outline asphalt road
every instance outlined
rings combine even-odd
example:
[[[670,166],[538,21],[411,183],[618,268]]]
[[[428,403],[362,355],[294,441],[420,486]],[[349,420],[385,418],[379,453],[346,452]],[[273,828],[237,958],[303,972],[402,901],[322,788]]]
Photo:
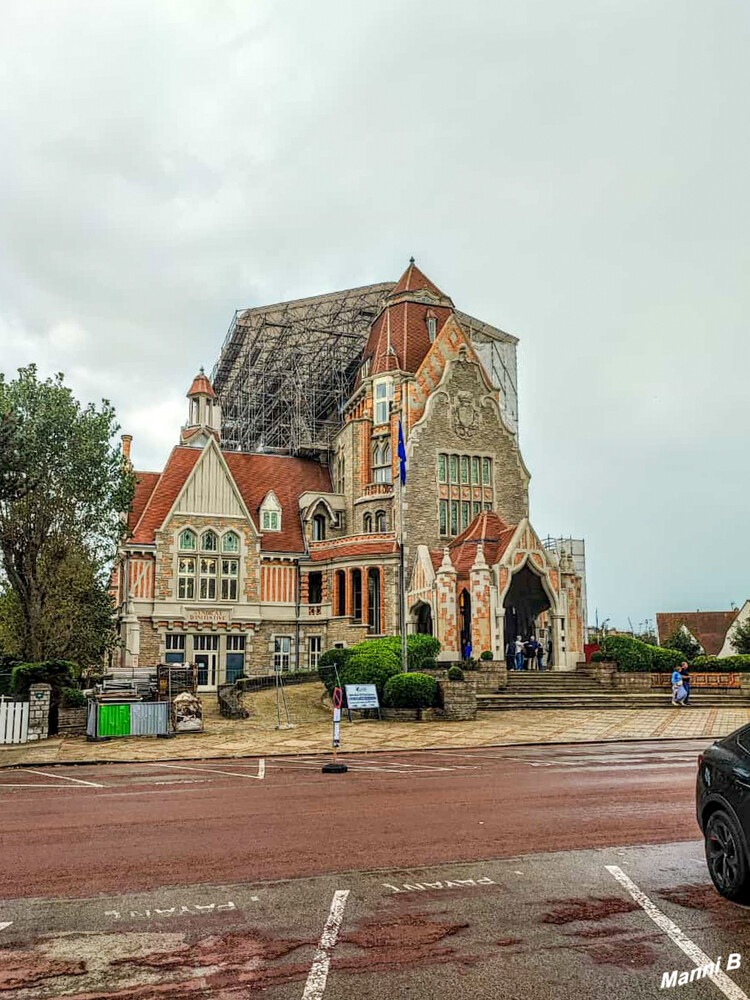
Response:
[[[318,758],[297,758],[0,770],[0,1000],[197,998],[224,1000],[253,995],[310,1000],[465,997],[522,999],[586,997],[750,997],[748,913],[720,899],[709,884],[693,810],[695,759],[704,741],[356,755],[346,776],[323,776]],[[710,960],[740,954],[740,968],[681,987],[660,989],[663,973],[691,971],[701,955]]]

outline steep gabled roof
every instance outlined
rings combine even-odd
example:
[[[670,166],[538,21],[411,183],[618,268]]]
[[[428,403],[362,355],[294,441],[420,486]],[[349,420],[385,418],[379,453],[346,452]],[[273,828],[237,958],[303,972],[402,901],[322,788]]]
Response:
[[[305,546],[300,520],[299,497],[306,492],[331,492],[331,482],[328,469],[317,462],[300,458],[253,453],[222,452],[223,457],[254,523],[258,527],[258,511],[265,496],[272,490],[280,501],[282,512],[281,531],[262,533],[261,546],[263,550],[278,552],[304,552]],[[170,455],[164,470],[154,485],[137,521],[132,541],[143,544],[153,544],[156,532],[164,522],[189,476],[203,452],[201,448],[175,447]]]
[[[414,258],[411,258],[408,267],[399,280],[388,295],[389,299],[406,291],[427,291],[439,298],[445,297],[441,290],[415,265]]]
[[[739,614],[738,609],[727,611],[657,613],[656,618],[659,641],[663,642],[683,624],[704,650],[707,656],[716,656],[721,650],[728,631]]]
[[[140,519],[147,503],[153,492],[160,477],[160,473],[150,472],[135,472],[136,479],[135,492],[130,511],[128,515],[128,528],[132,532]]]
[[[475,561],[479,544],[483,544],[485,560],[490,567],[499,562],[515,534],[516,526],[509,526],[493,511],[482,511],[474,519],[465,530],[448,545],[451,561],[460,578],[468,578],[471,568]],[[435,561],[438,553],[436,549],[432,556],[436,570],[442,561],[442,551],[439,560]]]

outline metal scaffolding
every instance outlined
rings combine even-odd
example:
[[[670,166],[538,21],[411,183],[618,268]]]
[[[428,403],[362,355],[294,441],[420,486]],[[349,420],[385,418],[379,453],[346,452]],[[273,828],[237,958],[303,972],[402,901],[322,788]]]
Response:
[[[357,370],[370,328],[393,284],[388,282],[235,312],[211,378],[222,409],[222,443],[224,448],[248,451],[283,449],[297,455],[328,451],[341,425],[342,408],[353,390]],[[457,317],[468,329],[481,355],[491,346],[491,356],[482,359],[493,382],[500,388],[505,416],[515,431],[517,427],[516,338],[457,311]]]

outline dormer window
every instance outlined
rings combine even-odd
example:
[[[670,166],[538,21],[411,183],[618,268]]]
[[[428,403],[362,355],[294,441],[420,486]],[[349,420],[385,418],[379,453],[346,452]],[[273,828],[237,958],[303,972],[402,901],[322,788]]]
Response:
[[[325,539],[326,519],[324,515],[319,513],[314,516],[312,522],[312,537],[313,541],[321,541]]]
[[[261,504],[260,513],[261,531],[277,532],[281,530],[281,525],[282,515],[281,506],[274,492],[270,491]]]
[[[360,368],[360,378],[364,379],[369,376],[370,371],[371,367],[372,358],[368,356],[363,362]]]

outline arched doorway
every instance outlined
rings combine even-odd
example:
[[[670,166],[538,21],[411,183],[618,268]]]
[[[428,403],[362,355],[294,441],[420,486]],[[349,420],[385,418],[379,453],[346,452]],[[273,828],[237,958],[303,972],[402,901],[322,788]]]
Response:
[[[538,574],[533,571],[527,563],[512,577],[511,584],[503,602],[505,610],[505,639],[506,645],[519,637],[525,639],[536,634],[536,620],[539,615],[550,608],[551,604]]]
[[[462,660],[469,655],[473,655],[473,651],[471,651],[471,599],[469,593],[466,589],[462,589],[459,595],[459,614],[460,636],[460,648]]]
[[[415,620],[416,624],[416,632],[419,634],[433,635],[433,623],[431,606],[427,602],[419,601],[412,609],[412,616]]]

